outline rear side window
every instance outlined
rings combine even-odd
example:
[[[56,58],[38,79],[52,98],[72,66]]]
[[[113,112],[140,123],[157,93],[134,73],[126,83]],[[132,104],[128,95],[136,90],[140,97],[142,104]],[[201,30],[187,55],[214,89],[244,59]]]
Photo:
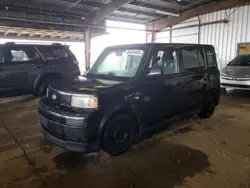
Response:
[[[216,57],[215,52],[213,48],[214,47],[207,47],[206,49],[207,63],[208,65],[206,66],[210,67],[217,66]]]
[[[53,55],[57,58],[64,58],[68,57],[68,55],[66,51],[64,49],[60,48],[51,48],[51,51]]]
[[[14,48],[9,48],[9,54],[11,63],[12,62],[23,62],[32,61],[40,59],[40,57],[36,50],[32,47],[12,47]]]
[[[69,57],[69,55],[66,50],[60,47],[46,46],[39,46],[41,47],[37,47],[37,48],[45,59],[48,60],[53,60],[58,59],[65,58]]]
[[[183,68],[184,73],[185,72],[191,72],[195,71],[199,69],[199,62],[197,50],[196,48],[191,48],[193,47],[189,48],[190,47],[181,49],[181,56]]]

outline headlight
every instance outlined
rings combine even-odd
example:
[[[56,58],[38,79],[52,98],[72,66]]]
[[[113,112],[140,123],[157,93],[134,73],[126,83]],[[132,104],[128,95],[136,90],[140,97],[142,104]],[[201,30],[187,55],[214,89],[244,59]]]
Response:
[[[80,96],[80,95],[78,96],[72,96],[71,101],[71,106],[77,108],[96,109],[98,106],[98,101],[97,97],[89,95],[84,96]]]

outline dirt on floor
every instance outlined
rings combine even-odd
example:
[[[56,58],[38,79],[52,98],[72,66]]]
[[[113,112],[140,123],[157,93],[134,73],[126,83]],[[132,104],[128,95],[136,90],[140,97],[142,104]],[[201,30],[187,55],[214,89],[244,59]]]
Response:
[[[47,141],[41,134],[37,112],[38,99],[28,96],[0,100],[0,187],[40,188],[46,187],[57,188],[76,187],[87,188],[91,187],[96,188],[177,188],[181,187],[206,188],[216,187],[225,188],[246,188],[250,187],[250,92],[235,92],[222,97],[220,105],[212,118],[204,120],[195,117],[187,120],[174,123],[168,128],[152,135],[137,144],[128,152],[120,156],[112,157],[104,153],[88,155],[67,152]]]

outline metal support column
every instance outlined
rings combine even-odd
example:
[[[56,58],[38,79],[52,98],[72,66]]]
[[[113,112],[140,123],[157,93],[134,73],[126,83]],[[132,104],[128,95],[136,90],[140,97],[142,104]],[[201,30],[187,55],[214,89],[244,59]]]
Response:
[[[146,28],[146,43],[153,43],[155,41],[155,37],[154,24],[150,25],[151,26],[147,25]],[[150,28],[151,31],[149,31]]]
[[[170,43],[172,43],[172,37],[173,39],[172,35],[172,30],[173,32],[172,27],[171,25],[170,30]]]
[[[198,44],[202,43],[201,42],[201,35],[200,37],[201,33],[201,20],[199,14],[198,17],[199,24],[198,29]]]
[[[146,43],[153,43],[155,39],[155,32],[146,32]]]
[[[91,52],[90,48],[91,50],[91,32],[89,28],[90,27],[86,27],[84,33],[85,49],[85,67],[87,72],[90,68],[90,64]]]

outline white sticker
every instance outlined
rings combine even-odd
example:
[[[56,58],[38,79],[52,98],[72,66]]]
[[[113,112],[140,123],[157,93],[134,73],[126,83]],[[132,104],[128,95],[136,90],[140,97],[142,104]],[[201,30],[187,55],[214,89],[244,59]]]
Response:
[[[142,56],[143,52],[142,50],[126,50],[126,54],[128,55],[141,56]]]

